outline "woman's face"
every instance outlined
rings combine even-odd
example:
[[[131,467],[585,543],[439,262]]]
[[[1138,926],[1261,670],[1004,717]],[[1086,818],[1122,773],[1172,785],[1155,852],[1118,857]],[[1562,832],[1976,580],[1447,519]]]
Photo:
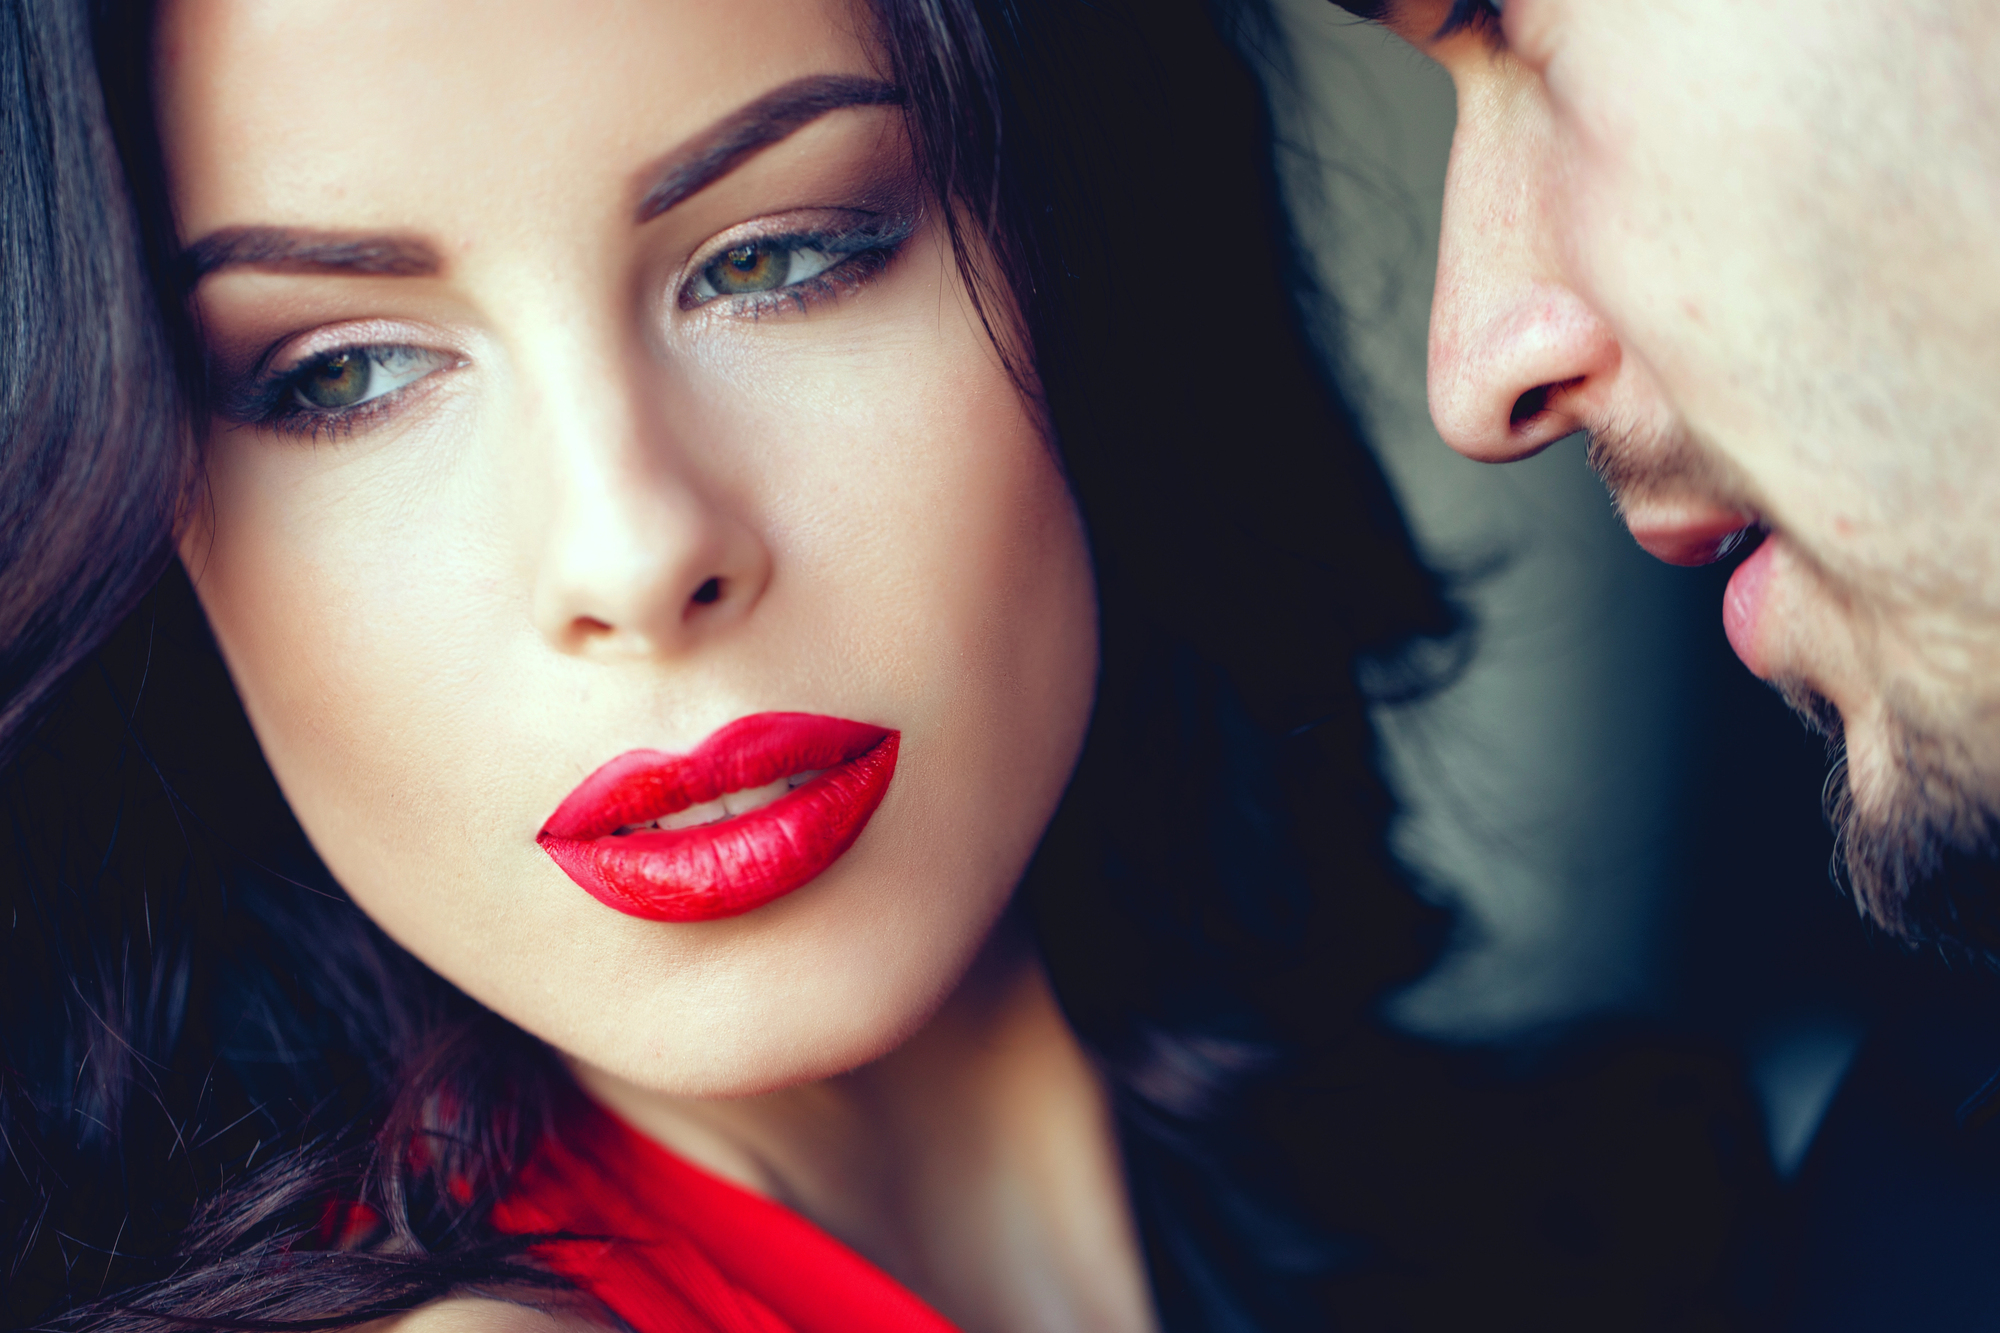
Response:
[[[389,933],[475,997],[603,1074],[686,1096],[756,1092],[853,1067],[899,1043],[950,993],[1006,902],[1058,799],[1082,740],[1095,673],[1094,594],[1081,527],[1055,460],[973,311],[864,36],[865,15],[826,0],[352,0],[332,8],[283,0],[169,0],[157,36],[162,135],[216,385],[206,500],[180,547],[272,769],[332,873]],[[774,712],[866,723],[802,741],[768,718],[730,730],[689,763],[677,761],[729,723]],[[891,775],[857,776],[852,752],[892,731]]]

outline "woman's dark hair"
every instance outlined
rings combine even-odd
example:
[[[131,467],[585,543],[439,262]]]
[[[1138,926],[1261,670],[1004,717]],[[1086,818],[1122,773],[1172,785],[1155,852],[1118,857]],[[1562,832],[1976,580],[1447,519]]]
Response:
[[[91,50],[91,28],[82,5],[11,3],[0,9],[0,349],[6,368],[0,386],[0,748],[0,762],[71,671],[133,607],[161,571],[192,463],[191,437],[178,392],[193,361],[182,318],[152,279],[160,237],[145,234],[128,187]]]
[[[1309,335],[1310,284],[1279,206],[1264,92],[1202,0],[873,0],[882,53],[987,311],[1020,311],[1033,372],[1091,536],[1102,604],[1103,681],[1078,772],[1028,874],[1023,899],[1067,1015],[1113,1079],[1134,1205],[1169,1329],[1323,1329],[1372,1264],[1349,1111],[1382,1064],[1370,1004],[1429,960],[1439,916],[1410,892],[1386,847],[1392,803],[1377,771],[1370,698],[1414,693],[1457,629]],[[0,670],[5,672],[6,950],[0,974],[0,1144],[9,1316],[35,1326],[305,1328],[355,1323],[469,1284],[547,1281],[483,1220],[563,1086],[550,1054],[397,948],[331,884],[275,791],[179,566],[158,574],[199,466],[186,441],[200,399],[145,85],[147,5],[11,0],[0,11],[6,377],[0,474]]]

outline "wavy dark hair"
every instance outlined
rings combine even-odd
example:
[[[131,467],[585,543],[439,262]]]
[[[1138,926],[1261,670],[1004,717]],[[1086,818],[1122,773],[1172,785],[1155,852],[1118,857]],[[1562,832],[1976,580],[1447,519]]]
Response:
[[[987,310],[1019,310],[1033,373],[1090,535],[1102,608],[1101,690],[1078,770],[1021,890],[1065,1013],[1112,1079],[1133,1194],[1158,1303],[1170,1330],[1325,1328],[1348,1281],[1380,1260],[1359,1219],[1347,1114],[1383,1059],[1369,1006],[1432,957],[1441,915],[1412,894],[1386,846],[1393,801],[1377,772],[1371,702],[1415,694],[1456,652],[1458,621],[1410,537],[1311,336],[1311,286],[1278,203],[1269,108],[1237,45],[1202,0],[872,0],[884,72],[902,91],[921,162]],[[462,1288],[550,1283],[484,1216],[564,1091],[550,1052],[443,981],[385,937],[330,881],[274,788],[171,547],[175,521],[198,491],[202,387],[150,115],[147,3],[10,0],[0,6],[0,275],[8,372],[0,386],[0,641],[7,951],[0,973],[0,1221],[11,1322],[32,1327],[309,1329],[356,1323]]]

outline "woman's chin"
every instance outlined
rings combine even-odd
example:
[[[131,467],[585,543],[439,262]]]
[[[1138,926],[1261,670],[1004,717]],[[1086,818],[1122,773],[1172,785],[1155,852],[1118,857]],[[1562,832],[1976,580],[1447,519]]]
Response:
[[[870,950],[862,940],[836,941],[818,937],[807,955],[788,948],[714,959],[699,982],[682,975],[614,1015],[598,1005],[577,1005],[552,1016],[562,1030],[542,1034],[565,1058],[581,1084],[601,1101],[642,1096],[708,1100],[757,1096],[845,1074],[890,1054],[919,1032],[960,984],[990,929],[989,925],[940,949]],[[540,1025],[528,1014],[506,1014],[531,1030]]]
[[[783,1025],[767,1022],[722,1027],[708,1014],[654,1040],[591,1042],[604,1049],[596,1058],[564,1052],[563,1061],[576,1081],[593,1099],[629,1115],[636,1104],[662,1099],[708,1101],[757,1097],[836,1077],[876,1061],[901,1046],[929,1019],[937,1005],[884,1006],[868,1013],[823,1010],[807,1021]],[[570,1043],[569,1051],[585,1047],[585,1043]],[[837,1013],[838,1023],[823,1021]]]

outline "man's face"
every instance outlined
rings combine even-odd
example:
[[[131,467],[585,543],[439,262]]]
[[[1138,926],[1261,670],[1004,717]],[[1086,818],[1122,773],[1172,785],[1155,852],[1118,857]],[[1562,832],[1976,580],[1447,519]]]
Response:
[[[1450,70],[1460,98],[1430,339],[1430,406],[1446,441],[1486,462],[1519,459],[1580,428],[1640,545],[1674,563],[1703,563],[1768,533],[1728,584],[1724,624],[1742,660],[1845,743],[1844,788],[1834,788],[1853,887],[1881,923],[1924,936],[1965,930],[1969,886],[1992,890],[2000,800],[2000,224],[2000,6],[1981,0],[1506,0],[1504,16],[1475,0],[1392,0],[1381,17]]]

